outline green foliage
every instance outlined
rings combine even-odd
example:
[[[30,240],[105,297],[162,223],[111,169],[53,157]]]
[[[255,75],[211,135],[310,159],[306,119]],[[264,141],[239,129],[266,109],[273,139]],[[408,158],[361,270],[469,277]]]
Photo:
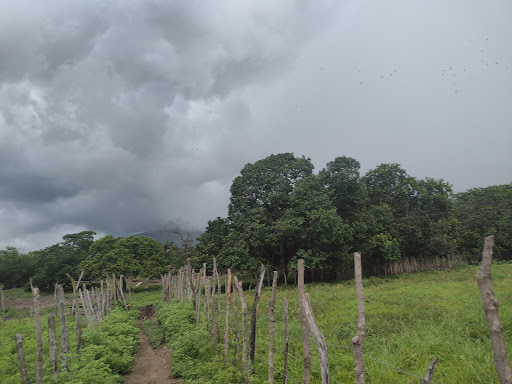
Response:
[[[495,235],[495,246],[494,251],[495,257],[502,258],[512,258],[512,184],[482,188],[470,189],[469,191],[457,194],[455,203],[456,207],[457,217],[461,225],[461,232],[460,241],[462,250],[471,255],[480,255],[484,237],[491,235]]]
[[[276,231],[275,225],[285,214],[290,205],[290,197],[297,182],[307,176],[312,174],[313,166],[310,160],[303,157],[299,159],[290,153],[269,156],[252,164],[247,164],[241,171],[241,175],[235,178],[231,187],[231,198],[228,210],[228,218],[232,226],[244,243],[249,255],[264,259],[273,266],[278,266],[283,269],[296,252],[297,247],[280,236]]]
[[[22,254],[14,247],[8,247],[4,250],[0,250],[0,282],[5,290],[6,289],[17,287],[18,288],[24,286],[29,279],[33,274],[35,267],[35,259],[32,255]]]
[[[194,326],[195,314],[192,304],[187,302],[174,301],[170,303],[160,303],[156,308],[156,315],[165,331],[171,353],[171,361],[172,371],[175,376],[182,377],[185,382],[191,382],[211,384],[241,383],[243,379],[240,370],[224,362],[222,358],[212,349],[210,335],[203,326]]]
[[[138,336],[139,330],[136,325],[138,312],[134,311],[129,312],[119,308],[111,311],[97,329],[85,329],[83,337],[83,345],[80,356],[80,360],[73,359],[69,372],[59,372],[57,381],[65,383],[89,383],[93,384],[106,383],[119,383],[122,375],[128,373],[136,356],[139,341]]]
[[[165,338],[165,333],[164,329],[160,325],[155,323],[151,320],[147,319],[143,324],[143,328],[148,337],[149,342],[154,349],[158,348],[163,342]]]
[[[85,270],[90,278],[104,278],[113,274],[118,275],[132,276],[153,277],[159,276],[167,271],[166,262],[163,247],[155,240],[145,236],[130,236],[123,238],[113,238],[110,234],[94,242],[91,247],[89,255],[85,261],[80,264],[80,268]]]

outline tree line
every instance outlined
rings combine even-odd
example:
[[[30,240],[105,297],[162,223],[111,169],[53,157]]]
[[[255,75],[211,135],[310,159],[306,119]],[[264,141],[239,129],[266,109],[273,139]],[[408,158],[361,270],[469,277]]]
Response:
[[[352,252],[362,252],[364,265],[383,265],[406,258],[420,259],[459,254],[472,258],[480,254],[482,238],[493,233],[496,237],[495,255],[499,258],[512,258],[512,184],[474,189],[454,195],[451,185],[444,180],[431,178],[419,179],[410,175],[398,164],[382,164],[364,174],[360,175],[360,163],[355,159],[345,156],[337,157],[315,175],[311,159],[284,152],[246,165],[232,183],[227,217],[210,221],[196,248],[200,260],[207,262],[215,257],[220,268],[231,268],[236,271],[253,270],[262,262],[285,275],[289,267],[295,268],[297,258],[304,259],[310,268],[331,270],[352,264]]]
[[[345,156],[337,157],[315,175],[311,159],[284,153],[270,156],[245,166],[233,181],[227,216],[209,221],[205,232],[198,237],[196,246],[185,236],[181,236],[182,244],[168,242],[161,244],[147,236],[132,236],[117,238],[109,235],[94,241],[95,232],[89,231],[65,235],[62,242],[38,251],[22,254],[12,246],[0,251],[0,282],[5,288],[25,286],[30,276],[40,289],[52,289],[55,282],[66,283],[66,272],[75,277],[84,269],[87,279],[100,279],[114,274],[135,277],[158,277],[171,269],[180,269],[189,257],[195,269],[205,263],[211,268],[214,257],[220,270],[230,268],[236,272],[256,272],[262,263],[284,276],[290,268],[296,270],[296,259],[304,259],[310,269],[333,270],[351,265],[353,251],[361,252],[365,266],[385,265],[406,258],[420,259],[459,254],[463,254],[470,260],[480,254],[482,238],[493,233],[496,237],[495,256],[502,259],[512,258],[512,184],[473,189],[454,195],[451,185],[444,180],[431,178],[419,179],[409,175],[399,164],[382,164],[361,176],[359,161]]]

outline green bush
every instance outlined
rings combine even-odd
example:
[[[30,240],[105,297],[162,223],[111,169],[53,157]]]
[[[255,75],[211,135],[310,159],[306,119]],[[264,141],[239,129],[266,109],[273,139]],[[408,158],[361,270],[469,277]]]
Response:
[[[212,348],[210,335],[203,325],[195,326],[195,313],[192,303],[174,301],[170,303],[162,303],[157,305],[156,312],[157,319],[164,329],[168,345],[171,351],[171,363],[173,375],[180,377],[186,382],[194,382],[208,384],[215,384],[238,383],[243,382],[243,378],[239,369],[234,367],[229,363],[225,363],[220,355]]]
[[[121,382],[121,375],[128,373],[136,356],[139,341],[138,336],[139,330],[136,325],[138,312],[134,311],[128,312],[123,309],[115,308],[96,329],[89,328],[85,329],[83,337],[83,345],[80,356],[80,361],[72,361],[69,372],[61,372],[58,376],[58,382],[78,384],[117,383]]]

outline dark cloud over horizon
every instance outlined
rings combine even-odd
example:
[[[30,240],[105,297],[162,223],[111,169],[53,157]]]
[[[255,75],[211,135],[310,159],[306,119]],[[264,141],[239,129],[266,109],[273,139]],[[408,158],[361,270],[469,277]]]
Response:
[[[231,181],[245,164],[277,152],[292,152],[312,158],[318,170],[337,156],[346,155],[359,159],[365,171],[383,162],[399,162],[412,176],[445,178],[459,190],[511,181],[512,101],[512,8],[506,0],[488,4],[458,1],[448,4],[442,1],[342,2],[269,1],[227,2],[108,1],[72,2],[61,0],[39,3],[10,0],[0,5],[0,248],[10,244],[30,250],[56,243],[63,234],[86,229],[122,235],[149,229],[181,216],[193,227],[203,228],[208,219],[225,215]]]

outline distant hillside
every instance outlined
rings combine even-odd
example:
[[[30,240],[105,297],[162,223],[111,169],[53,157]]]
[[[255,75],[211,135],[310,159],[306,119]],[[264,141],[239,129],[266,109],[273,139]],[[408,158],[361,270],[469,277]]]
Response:
[[[133,235],[138,236],[146,236],[152,238],[156,240],[162,244],[166,242],[166,241],[173,242],[180,247],[182,244],[181,237],[177,234],[173,232],[168,228],[163,227],[152,231],[148,231],[135,234]],[[188,236],[185,231],[184,236],[188,237],[193,240],[194,246],[197,242],[197,238],[205,231],[195,230],[197,229],[188,230]]]

